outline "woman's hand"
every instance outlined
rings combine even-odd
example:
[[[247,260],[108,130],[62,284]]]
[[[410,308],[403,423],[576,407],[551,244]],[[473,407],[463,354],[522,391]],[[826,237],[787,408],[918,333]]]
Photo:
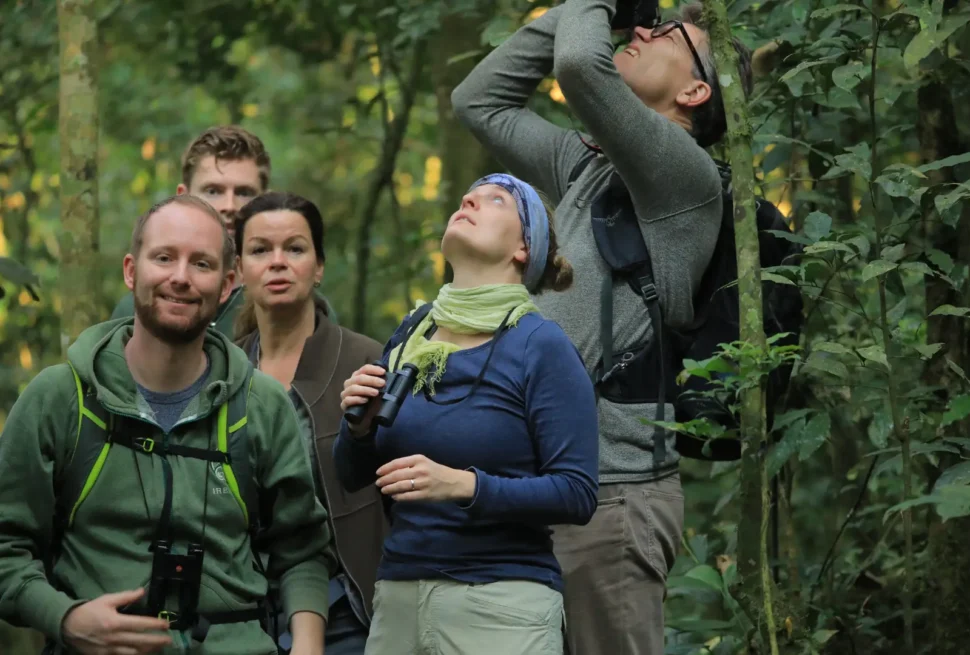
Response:
[[[380,394],[380,390],[385,384],[385,368],[372,364],[367,364],[355,371],[352,376],[344,382],[344,388],[341,394],[341,411],[345,412],[351,407],[367,403]],[[373,402],[362,420],[356,424],[348,424],[351,433],[357,437],[368,433],[373,419],[379,410],[381,403]]]
[[[454,469],[435,463],[423,455],[413,455],[388,462],[377,470],[378,479],[376,483],[383,494],[391,496],[395,501],[430,501],[469,500],[474,498],[477,484],[477,475],[470,471]]]

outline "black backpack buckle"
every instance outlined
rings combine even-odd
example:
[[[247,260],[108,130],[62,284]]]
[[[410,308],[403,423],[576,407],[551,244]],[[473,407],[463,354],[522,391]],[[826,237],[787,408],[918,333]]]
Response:
[[[640,277],[638,281],[643,299],[648,303],[655,301],[659,298],[656,287],[652,278]]]

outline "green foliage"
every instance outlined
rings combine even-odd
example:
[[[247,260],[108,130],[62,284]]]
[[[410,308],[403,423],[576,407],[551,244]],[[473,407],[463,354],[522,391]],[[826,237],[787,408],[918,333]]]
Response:
[[[942,596],[931,584],[941,567],[926,548],[935,530],[952,528],[970,514],[970,349],[966,336],[970,327],[970,146],[970,5],[948,0],[867,0],[855,4],[828,0],[739,0],[728,4],[735,35],[752,47],[777,44],[755,67],[764,71],[751,98],[758,191],[781,206],[796,231],[779,235],[806,246],[802,260],[762,272],[765,280],[799,287],[805,301],[805,329],[799,349],[731,343],[710,360],[684,363],[685,373],[717,382],[712,395],[732,409],[738,394],[781,364],[795,363],[792,387],[774,416],[771,445],[760,455],[778,477],[779,525],[772,563],[780,592],[776,612],[784,653],[902,653],[905,596],[914,600],[917,651],[942,655],[928,609]],[[115,0],[102,5],[100,251],[103,274],[99,311],[105,319],[124,290],[119,269],[134,218],[180,183],[179,155],[193,137],[211,124],[238,122],[262,136],[273,158],[272,186],[307,195],[322,207],[327,222],[325,292],[343,320],[363,306],[368,333],[383,341],[415,298],[430,296],[441,282],[441,261],[434,258],[446,214],[441,202],[439,98],[431,75],[421,75],[390,183],[382,189],[365,243],[359,225],[394,115],[399,115],[416,47],[432,48],[442,22],[457,14],[480,26],[446,65],[467,64],[507,38],[540,3],[523,0],[366,0],[240,0],[228,12],[223,1],[136,2]],[[0,4],[0,282],[0,423],[22,387],[44,366],[60,360],[58,265],[57,35],[54,2],[16,0]],[[684,546],[669,579],[667,652],[682,655],[738,655],[763,646],[737,596],[738,463],[683,462],[687,518]],[[531,106],[557,124],[578,128],[562,105],[541,92]],[[667,426],[711,439],[737,436],[720,426],[698,421]],[[366,245],[370,255],[364,292],[359,295],[355,267]],[[903,523],[910,512],[916,556],[907,561]],[[916,588],[906,589],[906,567],[915,568]],[[0,634],[0,652],[15,652]],[[882,337],[884,297],[888,346]],[[904,456],[900,430],[911,440]]]

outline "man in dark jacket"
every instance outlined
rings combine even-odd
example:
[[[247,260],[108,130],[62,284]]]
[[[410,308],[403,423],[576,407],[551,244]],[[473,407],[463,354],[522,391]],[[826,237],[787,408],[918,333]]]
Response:
[[[717,167],[703,148],[721,139],[727,125],[708,35],[698,24],[699,6],[690,7],[676,19],[651,28],[636,27],[627,47],[615,53],[610,34],[618,0],[568,0],[524,27],[483,60],[452,95],[456,114],[512,173],[536,185],[557,204],[556,227],[560,250],[577,272],[571,289],[535,298],[544,316],[557,321],[575,344],[594,380],[603,357],[600,316],[588,306],[604,292],[613,293],[612,343],[615,354],[630,351],[648,342],[654,332],[643,300],[623,281],[611,281],[611,272],[599,253],[593,234],[591,207],[612,186],[624,186],[631,197],[648,250],[665,323],[673,327],[689,325],[693,317],[693,298],[715,247],[721,218],[721,183]],[[643,426],[640,419],[655,416],[655,403],[612,402],[598,397],[600,445],[598,510],[588,526],[557,526],[554,536],[557,557],[563,567],[569,646],[573,655],[663,655],[663,603],[666,579],[680,544],[684,507],[674,435]],[[553,71],[573,114],[580,119],[589,136],[553,125],[525,107],[538,84]],[[750,68],[745,64],[741,79],[750,87]],[[746,63],[744,46],[735,45]]]

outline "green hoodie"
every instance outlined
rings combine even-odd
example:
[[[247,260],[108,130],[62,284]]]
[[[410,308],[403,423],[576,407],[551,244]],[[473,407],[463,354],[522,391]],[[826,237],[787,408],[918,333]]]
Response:
[[[91,492],[77,510],[73,526],[66,533],[50,584],[39,556],[51,535],[55,477],[72,458],[78,429],[78,400],[75,382],[68,364],[47,367],[29,384],[12,409],[0,437],[0,619],[34,628],[61,643],[61,623],[70,608],[105,594],[148,585],[152,561],[151,545],[164,496],[162,459],[113,445]],[[260,551],[268,553],[267,576],[280,580],[283,607],[287,617],[301,610],[327,617],[329,577],[336,567],[326,513],[316,498],[308,459],[300,436],[297,417],[282,385],[256,370],[248,403],[248,430],[251,459],[263,500],[271,499],[270,520]],[[174,477],[172,517],[176,548],[183,552],[187,542],[204,542],[205,552],[198,610],[201,614],[251,608],[266,593],[267,581],[255,568],[242,508],[219,478],[219,464],[169,455]],[[145,421],[146,432],[156,438],[205,449],[215,447],[214,413],[235,393],[245,393],[243,382],[249,364],[244,352],[210,328],[203,344],[212,366],[202,392],[189,404],[173,433],[163,436],[127,367],[123,348],[132,333],[132,319],[97,324],[84,332],[70,348],[67,357],[84,383],[96,389],[97,398],[109,411]],[[203,648],[206,655],[275,655],[277,647],[257,622],[211,626]],[[189,652],[188,634],[173,633],[173,645],[166,653]]]

